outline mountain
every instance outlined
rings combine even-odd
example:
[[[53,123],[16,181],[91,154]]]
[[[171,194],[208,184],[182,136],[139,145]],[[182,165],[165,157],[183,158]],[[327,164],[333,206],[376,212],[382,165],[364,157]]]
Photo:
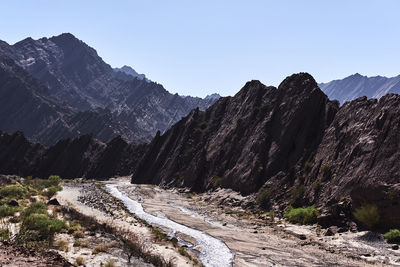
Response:
[[[398,227],[400,219],[400,175],[398,165],[400,158],[400,149],[398,138],[400,131],[400,96],[392,94],[385,95],[379,100],[363,97],[346,103],[339,109],[337,101],[331,101],[319,88],[313,77],[305,73],[299,73],[286,78],[277,88],[266,86],[257,81],[248,82],[235,96],[222,98],[204,112],[196,109],[163,134],[158,133],[150,144],[132,176],[132,183],[152,183],[166,186],[187,187],[194,191],[203,191],[219,187],[235,189],[245,195],[252,194],[263,197],[262,205],[265,210],[278,209],[282,210],[291,204],[296,207],[316,205],[324,211],[318,220],[320,224],[326,226],[334,224],[349,226],[353,209],[369,203],[378,206],[382,227]]]
[[[202,191],[218,185],[231,188],[246,194],[256,192],[271,177],[282,171],[286,171],[293,167],[304,155],[304,151],[312,151],[316,149],[323,135],[325,129],[331,122],[338,108],[336,103],[331,102],[319,89],[313,78],[307,74],[299,74],[287,78],[278,88],[265,86],[258,81],[250,81],[233,97],[226,97],[222,98],[204,112],[196,109],[175,125],[163,135],[157,135],[151,143],[147,152],[132,178],[133,183],[154,183],[158,184],[190,187],[196,191]]]
[[[383,96],[389,93],[400,93],[400,75],[395,77],[389,78],[380,76],[372,77],[363,76],[357,73],[341,80],[336,80],[326,83],[320,83],[319,86],[328,96],[331,99],[337,99],[341,103],[348,101],[353,100],[359,97],[366,96],[369,98],[374,98],[378,99]]]
[[[0,129],[10,132],[19,131],[24,131],[26,135],[40,142],[45,145],[50,145],[61,139],[94,132],[96,137],[104,140],[108,140],[116,136],[120,135],[127,139],[138,139],[129,129],[117,121],[109,111],[100,109],[87,111],[78,111],[67,105],[51,95],[47,87],[42,84],[0,51]]]
[[[121,138],[117,137],[105,144],[95,139],[90,135],[83,135],[73,139],[63,139],[53,146],[46,148],[40,144],[34,143],[25,138],[22,132],[18,132],[11,134],[0,132],[0,172],[3,174],[14,174],[23,176],[46,177],[53,174],[59,175],[64,178],[74,178],[81,177],[95,179],[109,178],[116,175],[128,175],[133,172],[136,165],[137,160],[144,151],[146,145],[131,145],[127,143]]]
[[[98,56],[97,52],[86,44],[68,33],[57,36],[37,40],[27,38],[13,45],[0,41],[0,50],[4,56],[23,69],[43,88],[40,97],[50,98],[59,109],[64,109],[69,115],[59,115],[63,112],[59,111],[57,116],[66,117],[75,116],[73,125],[78,125],[76,130],[68,122],[62,130],[58,125],[53,131],[48,130],[47,124],[37,125],[22,120],[12,127],[0,122],[0,130],[5,130],[11,132],[22,129],[28,137],[47,145],[52,145],[61,138],[70,137],[75,137],[81,134],[91,133],[102,141],[106,142],[120,134],[126,141],[138,143],[150,141],[159,129],[163,132],[193,109],[199,106],[202,110],[214,103],[217,99],[184,98],[171,94],[161,85],[148,80],[139,79],[123,72],[114,70]],[[17,116],[29,117],[30,110],[27,105]],[[19,97],[15,93],[14,102],[8,101],[9,106],[19,107]],[[55,117],[52,108],[46,116]],[[37,107],[32,104],[29,108],[33,110]],[[2,113],[0,116],[6,117],[8,113]],[[91,122],[85,125],[85,119]],[[3,87],[4,91],[11,88]],[[47,95],[42,96],[45,90]],[[77,129],[83,127],[87,130]],[[9,74],[8,79],[13,79]],[[59,137],[62,132],[66,133]]]
[[[143,80],[149,81],[144,74],[140,74],[135,71],[132,67],[125,65],[123,67],[119,68],[114,68],[114,71],[117,72],[121,72],[131,76],[138,79]]]

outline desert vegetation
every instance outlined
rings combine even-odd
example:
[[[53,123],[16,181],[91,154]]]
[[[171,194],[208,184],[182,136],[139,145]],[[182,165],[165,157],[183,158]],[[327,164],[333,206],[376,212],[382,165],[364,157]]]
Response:
[[[284,214],[284,218],[293,223],[308,224],[310,224],[315,223],[317,218],[319,214],[318,210],[313,206],[300,208],[293,208],[292,206],[288,206]]]
[[[354,217],[360,222],[370,229],[374,229],[379,223],[380,221],[380,217],[377,206],[375,205],[369,204],[365,204],[359,208],[354,211]]]

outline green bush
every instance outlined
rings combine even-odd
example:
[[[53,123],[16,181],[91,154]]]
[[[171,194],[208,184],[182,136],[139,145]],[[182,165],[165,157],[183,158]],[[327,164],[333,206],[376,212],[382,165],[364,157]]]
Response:
[[[271,193],[269,189],[263,189],[258,195],[256,201],[258,205],[265,208],[269,206],[270,197]]]
[[[10,235],[10,233],[8,229],[6,229],[0,228],[0,241],[8,240]]]
[[[62,187],[58,185],[53,185],[49,187],[48,186],[47,190],[43,191],[43,195],[48,197],[49,199],[54,196],[57,192],[62,190]]]
[[[2,187],[0,190],[0,196],[3,198],[12,198],[19,199],[23,198],[26,192],[24,188],[25,187],[23,187],[19,185],[7,185],[9,186]]]
[[[363,205],[358,210],[357,208],[353,214],[356,219],[361,222],[370,229],[372,229],[379,223],[380,217],[378,211],[378,209],[376,205]]]
[[[21,243],[26,244],[30,242],[35,242],[46,241],[50,244],[53,242],[55,234],[60,232],[67,228],[66,222],[62,220],[54,219],[50,219],[47,215],[41,214],[32,214],[25,218],[22,223],[20,231],[17,236],[17,240]]]
[[[11,207],[7,205],[1,205],[0,208],[0,218],[4,218],[9,216],[13,216],[15,212],[17,212],[19,209],[16,207]]]
[[[390,231],[384,234],[384,238],[386,239],[388,243],[400,243],[400,230],[398,229],[391,229]]]
[[[313,206],[301,208],[294,208],[290,206],[286,209],[286,210],[284,214],[284,218],[288,219],[290,222],[295,223],[306,224],[310,224],[315,223],[317,218],[319,214],[318,210]]]
[[[47,207],[44,203],[40,202],[37,202],[32,204],[22,212],[23,217],[25,217],[29,216],[33,214],[47,214]]]
[[[55,175],[51,175],[50,177],[49,175],[48,182],[48,187],[53,186],[58,186],[61,181],[61,178],[59,176]]]

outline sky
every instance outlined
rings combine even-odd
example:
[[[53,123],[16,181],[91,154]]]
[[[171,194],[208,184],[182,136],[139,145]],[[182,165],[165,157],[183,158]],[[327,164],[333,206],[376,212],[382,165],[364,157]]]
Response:
[[[399,16],[400,0],[274,0],[204,0],[200,1],[182,0],[121,0],[115,1],[107,0],[1,0],[0,39],[12,44],[29,36],[35,39],[57,35],[67,31],[96,49],[99,55],[113,67],[129,65],[152,80],[162,84],[169,92],[203,97],[214,92],[224,95],[234,95],[249,80],[257,79],[267,85],[278,85],[285,77],[298,72],[310,72],[319,83],[346,77],[355,73],[371,76],[396,76],[400,74],[400,21]]]

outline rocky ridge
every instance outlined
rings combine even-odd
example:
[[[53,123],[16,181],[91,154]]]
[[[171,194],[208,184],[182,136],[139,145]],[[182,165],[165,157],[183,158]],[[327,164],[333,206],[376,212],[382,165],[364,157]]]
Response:
[[[393,93],[400,94],[400,75],[398,76],[389,78],[382,76],[368,77],[357,73],[342,79],[336,80],[326,83],[320,83],[319,86],[327,95],[331,99],[337,99],[342,104],[347,101],[350,101],[363,96],[367,96],[369,98],[374,98],[378,99],[383,96],[389,93]]]
[[[264,198],[263,204],[265,209],[284,209],[287,205],[302,206],[315,204],[324,211],[325,220],[333,224],[339,222],[351,227],[344,219],[351,217],[353,209],[367,203],[377,205],[381,216],[382,226],[389,227],[398,226],[400,221],[396,210],[400,209],[400,180],[397,165],[399,161],[398,133],[400,96],[391,94],[382,97],[379,101],[360,98],[347,103],[340,108],[337,102],[329,100],[309,74],[301,73],[286,78],[278,88],[264,86],[258,81],[249,82],[233,97],[223,98],[204,112],[197,110],[193,111],[164,134],[158,134],[149,145],[148,149],[132,177],[132,183],[152,183],[167,186],[187,187],[194,191],[202,191],[219,187],[235,189],[245,195],[255,193]]]
[[[95,50],[69,33],[65,33],[58,36],[38,39],[27,38],[13,45],[0,41],[0,52],[10,63],[18,66],[25,70],[25,76],[34,76],[26,79],[35,80],[35,84],[43,90],[35,93],[41,97],[51,98],[58,114],[52,109],[42,110],[41,116],[52,118],[37,126],[39,130],[24,120],[16,120],[20,125],[9,125],[0,121],[0,130],[11,132],[22,130],[29,138],[47,145],[52,145],[62,138],[75,137],[82,134],[91,133],[105,143],[120,134],[128,142],[142,143],[151,140],[158,130],[163,132],[193,109],[198,107],[203,110],[215,102],[217,98],[208,98],[182,97],[170,93],[161,85],[150,81],[140,76],[133,76],[123,71],[116,71],[109,65],[102,60]],[[3,77],[4,81],[2,89],[6,94],[13,94],[16,98],[2,98],[10,106],[19,106],[23,97],[16,92],[9,92],[14,88],[6,85],[14,80],[14,74]],[[11,113],[10,120],[15,116],[29,117],[32,110],[36,110],[36,106],[43,107],[38,103],[32,106],[26,105],[25,109],[19,110],[14,114],[9,110],[4,111],[0,116],[7,116]],[[60,120],[56,117],[67,117],[68,114],[73,123],[66,122],[64,129],[57,123],[53,128],[53,123],[46,123]],[[26,89],[28,95],[33,85],[28,84]]]
[[[95,179],[102,179],[109,178],[116,175],[120,176],[132,174],[137,162],[144,150],[146,145],[131,145],[125,142],[121,137],[117,137],[107,143],[103,143],[95,139],[89,135],[85,135],[72,139],[63,139],[53,146],[47,148],[39,144],[30,142],[21,132],[17,132],[12,135],[0,132],[0,172],[3,174],[14,174],[22,176],[47,177],[54,174],[59,175],[64,178],[76,178],[81,177]]]

